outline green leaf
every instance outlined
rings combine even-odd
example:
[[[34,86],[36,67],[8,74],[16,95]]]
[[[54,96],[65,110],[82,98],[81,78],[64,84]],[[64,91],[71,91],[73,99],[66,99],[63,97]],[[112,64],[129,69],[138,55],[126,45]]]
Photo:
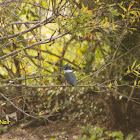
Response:
[[[132,134],[128,134],[128,137],[127,135],[126,140],[132,140],[133,136]]]
[[[88,140],[87,137],[87,135],[82,136],[84,137],[77,139],[80,140]]]
[[[123,133],[120,131],[116,132],[114,132],[112,133],[112,137],[119,137],[121,139],[119,140],[123,140]]]
[[[23,9],[21,13],[19,14],[21,15],[25,15],[27,11],[26,9]]]
[[[96,136],[99,138],[102,137],[103,133],[103,129],[99,128],[98,132]]]
[[[6,132],[8,130],[8,126],[4,126],[3,128],[3,132]]]
[[[50,140],[57,140],[54,138],[50,138]]]
[[[92,135],[89,140],[96,140],[96,136],[94,135]]]

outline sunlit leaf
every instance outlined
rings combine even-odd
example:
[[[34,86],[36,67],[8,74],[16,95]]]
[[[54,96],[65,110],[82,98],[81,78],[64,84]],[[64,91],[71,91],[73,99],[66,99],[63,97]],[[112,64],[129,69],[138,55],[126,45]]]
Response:
[[[111,83],[107,86],[110,88],[112,87],[112,83],[110,82]]]
[[[123,12],[127,12],[127,9],[123,6],[123,2],[120,3],[122,4],[117,4],[125,11]]]
[[[138,75],[140,75],[140,73],[138,71],[134,70],[134,72]]]
[[[139,66],[140,68],[140,64],[139,64],[135,67],[139,69],[140,69]]]
[[[42,1],[42,6],[46,8],[47,6],[46,2],[44,1]]]
[[[88,7],[84,7],[83,12],[86,13],[88,9]]]
[[[18,103],[24,99],[20,98],[18,101]]]
[[[136,60],[135,60],[131,67],[131,69],[132,71],[136,63]]]
[[[63,46],[60,46],[59,49],[60,52],[64,51],[63,50]]]
[[[135,79],[134,84],[135,87],[137,85],[137,81]]]
[[[38,115],[41,116],[42,115],[44,111],[40,111]]]

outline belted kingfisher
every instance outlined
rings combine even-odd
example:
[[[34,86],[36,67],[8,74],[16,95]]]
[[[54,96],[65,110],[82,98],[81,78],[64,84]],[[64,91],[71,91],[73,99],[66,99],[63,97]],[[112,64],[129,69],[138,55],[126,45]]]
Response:
[[[72,69],[70,65],[67,64],[63,67],[59,69],[65,70],[64,71],[65,75],[64,73],[65,78],[68,83],[69,84],[73,86],[76,86],[76,77],[74,73],[73,74]]]

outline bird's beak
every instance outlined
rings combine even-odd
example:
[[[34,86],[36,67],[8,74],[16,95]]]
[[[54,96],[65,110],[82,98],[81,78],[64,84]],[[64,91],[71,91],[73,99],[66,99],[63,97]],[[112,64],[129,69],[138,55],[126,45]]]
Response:
[[[63,67],[59,67],[60,70],[63,70],[65,68]]]

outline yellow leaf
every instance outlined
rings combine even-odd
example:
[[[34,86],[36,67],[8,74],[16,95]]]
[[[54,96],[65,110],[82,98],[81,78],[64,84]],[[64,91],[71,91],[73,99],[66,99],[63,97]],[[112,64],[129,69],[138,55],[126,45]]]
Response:
[[[84,12],[85,14],[88,9],[88,7],[84,7],[83,13]]]
[[[136,60],[135,60],[131,67],[131,69],[132,71],[136,63]]]
[[[133,34],[133,32],[129,30],[130,33]]]
[[[140,75],[140,73],[138,71],[134,70],[135,73],[139,75]]]
[[[61,20],[63,18],[60,14],[59,17]]]
[[[46,1],[42,1],[42,6],[46,8],[47,6],[45,2]]]
[[[41,111],[40,113],[39,111],[39,116],[43,114],[43,111]]]
[[[114,85],[118,85],[117,81],[115,79],[114,84]]]
[[[134,84],[135,87],[137,85],[137,81],[135,79]]]
[[[55,56],[53,56],[53,62],[55,62],[59,60],[59,58]]]
[[[63,50],[63,46],[59,46],[59,51],[62,52]]]
[[[140,67],[140,64],[139,64],[135,67],[139,69],[138,67]]]
[[[138,82],[138,86],[140,83],[140,79]]]
[[[110,82],[111,83],[107,86],[110,88],[112,87],[112,83]]]
[[[121,15],[124,20],[125,16],[125,15],[121,14]]]
[[[42,80],[44,84],[46,82],[47,81],[43,78]],[[40,90],[45,90],[43,88]]]
[[[113,30],[116,30],[116,27],[118,27],[118,25],[114,25],[113,23]]]
[[[96,24],[96,22],[94,21],[88,21],[88,23]]]
[[[118,5],[125,11],[123,12],[127,12],[127,10],[123,5],[122,7],[123,3],[119,4]]]
[[[87,13],[91,15],[92,15],[92,10],[87,10]]]
[[[22,102],[22,98],[21,97],[18,101],[18,104],[21,100]]]
[[[44,70],[44,69],[41,71],[43,74]],[[44,67],[44,65],[42,66]],[[46,65],[45,64],[45,66],[46,66]]]
[[[130,70],[128,65],[128,71],[127,69],[126,75],[130,73]]]
[[[59,112],[59,107],[55,107],[54,106],[53,111],[58,112]]]
[[[41,49],[42,50],[46,50],[46,44],[41,44],[40,50]]]
[[[106,22],[104,25],[104,27],[109,27],[110,26],[109,22]]]
[[[55,108],[56,112],[59,112],[59,107],[57,107]]]
[[[45,65],[47,60],[48,60],[48,57],[46,57],[44,61],[44,65]]]
[[[33,47],[37,49],[39,47],[37,46]]]
[[[129,12],[133,4],[131,3],[128,8],[128,10]]]
[[[87,35],[90,40],[92,40],[92,35],[88,33],[88,35]]]

